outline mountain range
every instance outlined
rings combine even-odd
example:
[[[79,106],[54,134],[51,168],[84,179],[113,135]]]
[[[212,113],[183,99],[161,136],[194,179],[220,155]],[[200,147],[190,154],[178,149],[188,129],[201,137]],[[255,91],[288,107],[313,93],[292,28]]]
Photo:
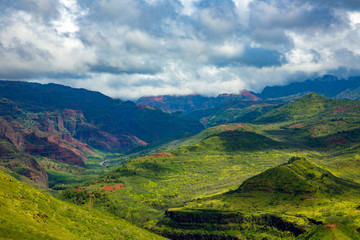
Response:
[[[225,103],[234,102],[236,103],[240,101],[249,102],[248,104],[260,101],[272,101],[276,100],[281,101],[288,101],[297,99],[306,94],[313,92],[323,96],[333,98],[350,99],[354,100],[360,98],[360,93],[358,88],[360,87],[360,77],[351,77],[347,79],[340,79],[331,75],[325,75],[325,76],[300,82],[295,82],[282,86],[268,86],[263,89],[261,93],[250,92],[245,90],[240,91],[238,94],[221,94],[216,97],[207,97],[199,95],[171,96],[167,95],[161,96],[156,96],[142,97],[135,101],[136,103],[153,107],[157,107],[166,112],[173,112],[180,111],[188,114],[189,113],[200,110],[205,110],[217,108]]]

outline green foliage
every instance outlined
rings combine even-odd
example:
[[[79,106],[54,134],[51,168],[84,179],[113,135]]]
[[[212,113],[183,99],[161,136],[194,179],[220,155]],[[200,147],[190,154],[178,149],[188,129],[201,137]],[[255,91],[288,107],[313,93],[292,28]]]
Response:
[[[190,238],[231,239],[263,239],[328,238],[334,234],[339,239],[356,239],[356,229],[360,229],[359,209],[360,157],[358,153],[360,148],[359,119],[360,108],[357,101],[331,100],[312,94],[292,103],[271,111],[259,118],[256,122],[264,124],[245,124],[241,123],[223,124],[207,129],[194,136],[126,155],[98,153],[97,157],[89,158],[85,169],[72,167],[43,158],[39,161],[49,174],[50,185],[56,189],[64,189],[61,197],[84,208],[90,207],[131,221],[168,237],[182,239]],[[113,186],[120,183],[125,185],[120,189],[104,191],[104,186]],[[325,225],[339,223],[328,235]],[[25,169],[19,168],[20,173]],[[109,169],[104,167],[115,166]]]
[[[309,121],[314,119],[319,120],[325,120],[321,118],[338,119],[344,116],[350,116],[355,114],[358,118],[360,111],[359,101],[352,101],[335,99],[331,99],[312,93],[305,96],[289,104],[287,104],[271,111],[261,116],[253,121],[256,123],[273,123],[277,122],[298,121]]]
[[[233,102],[229,102],[219,107],[215,110],[213,110],[210,114],[200,120],[207,127],[215,126],[219,124],[225,123],[246,122],[251,122],[257,118],[275,108],[284,103],[279,101],[259,101],[255,102],[249,101],[235,101]]]
[[[109,239],[162,239],[162,238],[139,228],[121,219],[117,219],[106,214],[92,209],[88,210],[84,208],[68,203],[63,202],[39,191],[25,184],[21,183],[0,171],[0,238],[5,239]]]
[[[202,231],[209,231],[219,236],[224,234],[230,237],[243,236],[259,239],[266,234],[269,238],[302,239],[359,239],[356,229],[360,227],[360,219],[357,204],[360,200],[360,184],[353,183],[336,177],[328,171],[301,157],[292,157],[288,163],[268,170],[247,180],[236,190],[227,193],[190,202],[182,208],[168,210],[163,220],[158,224],[157,228],[167,232],[174,230],[173,235],[180,236],[182,232],[194,231],[201,235]]]

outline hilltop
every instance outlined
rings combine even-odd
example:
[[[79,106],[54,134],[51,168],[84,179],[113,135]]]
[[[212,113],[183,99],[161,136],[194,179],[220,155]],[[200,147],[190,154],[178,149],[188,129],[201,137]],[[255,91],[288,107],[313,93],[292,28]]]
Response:
[[[242,193],[249,194],[257,192],[265,192],[277,195],[285,194],[289,194],[294,197],[303,199],[310,198],[330,198],[353,191],[360,192],[360,184],[355,183],[336,177],[332,173],[304,158],[292,157],[288,163],[269,169],[262,173],[247,180],[236,190],[231,194]]]
[[[192,239],[195,235],[199,238],[211,236],[215,238],[243,239],[251,237],[256,239],[269,238],[300,239],[325,239],[335,233],[339,238],[359,239],[357,231],[360,227],[358,223],[360,210],[358,205],[360,189],[360,184],[349,181],[336,177],[331,173],[306,159],[294,157],[290,159],[288,163],[270,169],[245,181],[238,189],[221,195],[194,201],[181,208],[168,210],[159,227],[168,236],[174,239],[181,236],[185,239]]]
[[[347,110],[346,108],[351,106],[356,107],[356,102],[352,106],[352,101],[330,99],[315,93],[310,93],[290,103],[270,111],[254,120],[255,123],[267,123],[282,122],[294,120],[308,120],[314,117],[319,117],[322,115],[331,114],[339,109],[338,112],[342,110]]]

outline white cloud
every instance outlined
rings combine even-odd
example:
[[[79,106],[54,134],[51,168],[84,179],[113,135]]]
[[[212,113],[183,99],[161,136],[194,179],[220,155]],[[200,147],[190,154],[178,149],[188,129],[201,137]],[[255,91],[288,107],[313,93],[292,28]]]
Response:
[[[59,33],[55,30],[47,27],[40,23],[31,15],[25,12],[15,12],[9,17],[12,20],[10,25],[0,31],[1,45],[3,49],[0,61],[0,72],[10,78],[12,74],[31,77],[44,74],[52,74],[72,72],[75,71],[80,72],[88,70],[86,65],[95,61],[95,57],[93,51],[85,47],[80,40],[73,36],[65,36]],[[23,75],[18,72],[23,70]]]
[[[190,16],[196,11],[196,7],[194,5],[201,0],[178,0],[181,2],[182,6],[182,8],[180,12],[185,15]]]
[[[227,15],[218,15],[218,13],[216,13],[214,9],[205,9],[200,11],[200,21],[204,27],[208,29],[214,33],[218,35],[222,35],[227,33],[231,31],[231,30],[235,28],[235,23],[229,19]]]
[[[128,47],[132,48],[136,48],[141,51],[152,51],[157,49],[160,47],[161,41],[155,38],[144,32],[137,30],[133,30],[135,31],[130,31],[125,34],[125,40]]]
[[[351,11],[353,12],[348,12],[348,15],[350,22],[351,25],[353,30],[354,30],[360,26],[360,11]]]

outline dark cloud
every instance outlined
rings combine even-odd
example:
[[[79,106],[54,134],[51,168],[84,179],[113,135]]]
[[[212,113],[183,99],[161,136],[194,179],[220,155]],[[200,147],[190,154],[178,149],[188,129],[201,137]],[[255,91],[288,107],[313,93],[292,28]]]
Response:
[[[28,62],[33,60],[37,57],[39,57],[45,60],[48,60],[53,57],[49,51],[41,49],[35,46],[33,43],[29,42],[21,42],[21,39],[15,38],[12,39],[11,47],[9,48],[4,49],[2,46],[3,51],[8,51],[15,55],[18,59],[21,59],[21,61]]]
[[[281,53],[277,51],[271,50],[264,48],[255,48],[247,47],[245,50],[241,60],[241,63],[246,64],[244,65],[254,66],[259,68],[273,66],[279,66],[284,63],[283,61],[283,57]]]
[[[339,8],[338,7],[349,9],[352,10],[359,10],[360,8],[360,1],[356,0],[343,0],[339,1],[327,0],[307,0],[305,1],[311,4],[317,4],[323,6]]]
[[[149,64],[150,65],[136,66],[120,68],[116,66],[104,65],[100,65],[90,66],[90,70],[91,72],[102,73],[121,74],[144,74],[153,75],[157,73],[161,72],[161,68],[157,68],[157,66],[152,66]]]
[[[290,36],[286,35],[285,30],[280,28],[254,28],[249,34],[250,37],[256,42],[270,49],[275,49],[279,48],[283,50],[287,50],[292,48],[294,45],[292,38]]]
[[[276,66],[280,66],[283,62],[283,57],[281,53],[277,51],[264,48],[254,48],[249,46],[245,46],[240,55],[228,56],[225,55],[219,56],[214,55],[211,59],[211,63],[212,63],[220,67],[233,66],[233,67],[240,66],[247,66],[259,68],[266,67]]]
[[[310,30],[315,31],[319,29],[327,28],[332,25],[343,25],[343,19],[341,19],[335,14],[334,9],[323,6],[310,6],[306,4],[301,4],[294,2],[293,4],[280,7],[276,6],[282,1],[278,2],[262,2],[259,4],[253,4],[251,8],[250,23],[250,28],[261,29],[273,29],[294,30],[298,29],[302,31],[305,30]]]

